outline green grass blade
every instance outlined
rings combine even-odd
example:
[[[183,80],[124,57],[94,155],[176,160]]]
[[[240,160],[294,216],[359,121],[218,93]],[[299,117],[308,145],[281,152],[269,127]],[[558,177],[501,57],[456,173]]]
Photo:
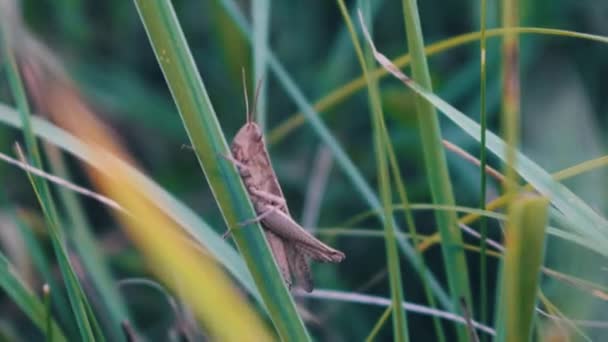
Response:
[[[529,341],[531,334],[539,286],[540,270],[544,258],[545,233],[547,218],[548,199],[535,197],[516,200],[510,209],[506,231],[504,263],[502,268],[501,283],[497,306],[498,310],[496,323],[497,331],[497,341]]]
[[[51,342],[54,340],[53,335],[54,334],[53,329],[52,309],[51,294],[51,290],[48,284],[43,284],[43,304],[45,308],[45,317],[46,315],[45,324],[45,333],[46,341]]]
[[[377,162],[379,185],[381,196],[385,237],[386,254],[393,312],[393,336],[396,341],[409,341],[406,312],[400,304],[404,299],[401,270],[396,240],[396,232],[392,212],[392,194],[390,186],[390,177],[387,162],[387,147],[388,135],[384,121],[384,115],[381,104],[379,91],[376,78],[371,76],[368,71],[372,62],[370,54],[364,55],[347,9],[343,0],[338,0],[338,5],[348,28],[361,67],[365,76],[368,88],[368,97],[374,132],[374,149]],[[365,6],[365,13],[369,16],[371,11]]]
[[[382,204],[372,189],[367,183],[362,175],[335,138],[321,120],[315,110],[286,70],[270,49],[268,55],[268,63],[269,67],[289,95],[305,116],[314,131],[332,152],[338,164],[353,184],[355,189],[370,207],[380,213],[382,212]],[[407,241],[399,241],[399,245],[406,257],[410,260],[421,277],[426,277],[430,286],[441,305],[448,310],[453,310],[453,306],[440,284],[430,270],[421,268],[419,263],[415,262],[416,252],[412,246]],[[252,38],[248,24],[235,2],[231,0],[221,0],[222,4],[241,31],[250,42]],[[380,220],[385,216],[379,215]]]
[[[481,7],[480,24],[480,70],[480,133],[481,137],[480,142],[481,147],[480,152],[480,210],[486,210],[486,188],[487,184],[486,163],[486,147],[487,112],[486,103],[487,79],[486,73],[487,39],[486,34],[487,12],[487,0],[481,0],[480,7]],[[485,217],[481,217],[480,222],[481,245],[479,279],[480,277],[480,323],[487,323],[487,305],[488,301],[487,274],[486,242],[487,236],[487,221]],[[482,336],[483,342],[487,339]]]
[[[239,176],[234,165],[223,159],[221,155],[229,155],[228,146],[203,83],[187,45],[174,11],[170,2],[165,0],[149,1],[140,0],[135,2],[139,13],[175,101],[186,129],[202,168],[228,227],[238,227],[238,223],[255,217],[255,213]],[[258,224],[235,230],[233,235],[240,251],[252,275],[270,316],[280,337],[284,340],[306,341],[310,339],[301,319],[296,311],[294,303],[286,287],[262,233],[261,225]]]
[[[44,334],[47,328],[47,311],[44,304],[27,286],[23,280],[19,277],[7,258],[0,252],[0,286],[8,296],[27,316],[41,331]],[[51,318],[52,334],[53,341],[67,341],[61,329],[55,321]]]
[[[388,306],[378,320],[369,334],[365,339],[364,341],[367,342],[371,342],[375,341],[378,334],[384,325],[384,324],[388,319],[393,310],[392,311],[392,306]]]
[[[107,310],[108,316],[111,326],[111,331],[113,339],[121,338],[121,323],[125,320],[130,320],[126,305],[116,286],[107,263],[104,259],[102,252],[96,243],[91,224],[87,218],[82,205],[75,193],[63,187],[58,187],[59,197],[64,207],[71,226],[69,237],[74,241],[74,246],[83,263],[87,275],[100,294],[100,306]],[[49,161],[51,172],[64,179],[68,180],[72,178],[68,169],[61,151],[52,145],[44,144],[44,148]]]
[[[20,232],[33,264],[43,280],[53,291],[53,302],[58,315],[59,322],[72,322],[74,319],[67,298],[60,289],[59,282],[52,276],[51,271],[47,257],[47,252],[43,251],[43,247],[36,237],[30,226],[28,225],[13,211],[11,215]],[[72,326],[66,326],[65,331],[68,336],[75,334],[76,332]]]
[[[72,266],[59,234],[59,228],[48,207],[44,205],[43,197],[41,190],[38,185],[39,184],[34,177],[28,174],[28,177],[40,204],[46,221],[48,226],[51,242],[56,253],[57,262],[62,273],[70,302],[79,330],[82,339],[88,341],[103,341],[104,339],[87,300]]]
[[[426,171],[429,181],[433,203],[441,205],[454,205],[455,202],[445,154],[442,144],[438,116],[434,106],[421,98],[416,98],[416,109]],[[454,212],[448,211],[444,212],[436,212],[435,217],[442,239],[441,249],[452,301],[454,308],[460,308],[461,299],[466,301],[467,307],[472,308],[472,302],[468,274],[468,268],[463,250],[451,246],[462,244],[462,236],[457,224],[458,219]],[[424,50],[424,44],[416,0],[403,0],[402,3],[408,49],[412,58],[411,66],[413,77],[425,90],[432,91],[432,86],[428,64]],[[466,329],[461,327],[457,329],[459,341],[466,341]]]
[[[261,128],[262,132],[266,132],[266,114],[267,90],[268,82],[266,81],[267,67],[268,40],[269,32],[270,10],[270,0],[259,0],[251,2],[253,37],[254,44],[253,45],[253,84],[255,85],[258,81],[262,82],[260,86],[259,96],[255,104],[256,106],[255,110],[257,114],[256,121]]]
[[[102,334],[95,327],[95,317],[88,315],[86,308],[90,306],[86,298],[76,275],[71,265],[61,236],[60,223],[55,204],[51,196],[48,184],[44,179],[29,178],[35,191],[48,225],[53,248],[63,277],[65,281],[69,299],[78,325],[81,338],[89,341]],[[4,54],[9,85],[18,106],[28,153],[34,166],[42,170],[41,157],[35,136],[32,131],[29,106],[18,69],[14,53],[12,49],[14,47],[12,39],[23,38],[13,34],[17,28],[7,28],[6,21],[2,27],[2,47]]]

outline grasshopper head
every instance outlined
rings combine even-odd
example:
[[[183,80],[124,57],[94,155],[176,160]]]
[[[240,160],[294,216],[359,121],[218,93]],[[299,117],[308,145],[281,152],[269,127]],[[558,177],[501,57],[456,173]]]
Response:
[[[262,142],[263,135],[259,126],[254,122],[248,122],[239,130],[233,140],[231,148],[233,153],[234,157],[238,160],[248,159],[247,156],[255,155],[258,151]]]

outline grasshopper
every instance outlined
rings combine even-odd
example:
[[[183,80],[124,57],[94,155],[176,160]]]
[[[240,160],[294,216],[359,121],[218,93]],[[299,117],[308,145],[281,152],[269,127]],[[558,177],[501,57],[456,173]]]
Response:
[[[345,254],[324,244],[297,223],[291,216],[281,188],[271,164],[261,128],[255,123],[253,118],[255,113],[250,111],[246,88],[245,74],[243,70],[243,77],[246,111],[246,123],[236,134],[231,145],[231,156],[225,156],[228,160],[235,164],[245,185],[257,215],[257,217],[238,224],[242,226],[253,223],[260,222],[273,255],[287,285],[291,289],[293,276],[298,286],[308,292],[313,291],[313,281],[307,257],[315,261],[336,263],[340,262],[345,258]],[[259,92],[261,82],[258,83],[253,104],[254,109]]]

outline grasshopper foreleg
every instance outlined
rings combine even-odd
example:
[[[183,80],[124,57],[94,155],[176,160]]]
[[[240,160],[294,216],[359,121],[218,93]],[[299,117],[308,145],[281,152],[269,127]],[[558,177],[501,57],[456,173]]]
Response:
[[[239,168],[245,170],[249,169],[249,166],[246,165],[236,159],[231,155],[225,155],[220,153],[219,155],[228,161],[232,163],[238,167]]]

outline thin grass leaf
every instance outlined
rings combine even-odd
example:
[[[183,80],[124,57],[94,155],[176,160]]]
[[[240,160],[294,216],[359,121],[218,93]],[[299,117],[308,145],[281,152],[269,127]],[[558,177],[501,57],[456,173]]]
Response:
[[[224,136],[200,76],[191,55],[173,9],[169,1],[135,1],[138,10],[179,111],[183,122],[205,175],[229,229],[238,226],[238,222],[243,222],[256,216],[235,166],[221,157],[230,153]],[[301,319],[296,311],[294,303],[286,287],[266,242],[259,223],[237,230],[233,234],[238,247],[252,275],[270,316],[280,337],[285,340],[305,341],[310,339]]]
[[[486,140],[487,118],[486,98],[487,86],[486,64],[487,48],[487,32],[486,28],[487,22],[487,0],[481,0],[480,7],[481,7],[480,24],[480,136],[481,134],[480,143],[481,147],[480,152],[480,210],[486,210],[486,189],[487,185],[486,162]],[[488,312],[487,308],[488,298],[487,275],[486,245],[487,233],[487,222],[485,217],[481,217],[480,222],[481,241],[480,268],[479,274],[480,282],[480,321],[483,323],[487,322]]]
[[[49,228],[49,233],[61,272],[65,282],[70,302],[78,325],[81,338],[89,341],[103,336],[97,329],[96,317],[88,315],[87,310],[90,306],[76,275],[70,263],[61,235],[60,222],[55,203],[50,193],[48,184],[45,180],[29,177],[40,204]],[[3,22],[2,29],[2,45],[9,84],[18,106],[28,153],[36,167],[42,169],[41,157],[35,136],[32,131],[29,106],[13,49],[18,47],[13,40],[25,38],[17,35],[21,27],[7,27],[8,24],[17,23],[15,18],[15,22]]]
[[[393,338],[398,341],[408,341],[409,337],[406,313],[400,304],[404,299],[400,262],[395,235],[397,230],[394,224],[391,208],[392,196],[389,171],[387,165],[387,148],[388,134],[385,126],[383,110],[381,104],[379,91],[376,78],[370,76],[368,70],[372,61],[368,51],[364,55],[344,1],[338,0],[338,4],[349,31],[361,67],[366,78],[370,110],[374,131],[374,147],[378,172],[379,186],[381,195],[382,209],[385,236],[386,254],[389,276],[393,314]],[[365,6],[365,15],[371,16],[369,6]]]
[[[432,197],[435,204],[444,205],[454,205],[454,200],[445,157],[441,141],[438,119],[434,108],[425,102],[416,101],[416,105],[419,125],[422,141],[425,164],[430,184]],[[442,238],[442,254],[452,301],[454,308],[459,308],[461,299],[468,303],[472,303],[470,292],[467,266],[463,250],[457,249],[451,246],[462,244],[462,238],[457,225],[457,216],[452,212],[435,212],[436,221]],[[425,88],[430,89],[430,78],[427,63],[424,55],[422,37],[419,25],[416,2],[404,0],[403,4],[409,48],[413,55],[413,69],[418,78],[422,80]],[[378,54],[360,12],[359,17],[365,35],[376,59],[378,59]],[[466,341],[466,329],[459,327],[457,330],[459,341]],[[386,61],[380,60],[381,64],[386,68]]]
[[[87,274],[100,294],[100,306],[106,310],[106,318],[111,325],[110,332],[114,340],[122,337],[121,330],[121,323],[126,320],[130,320],[127,308],[121,295],[117,290],[109,266],[105,260],[95,240],[91,224],[87,218],[82,205],[74,192],[60,185],[59,189],[59,197],[66,211],[71,227],[69,236],[74,242],[74,246],[79,257],[82,261]],[[51,172],[68,181],[71,177],[61,151],[54,146],[45,143],[44,148],[50,164]]]
[[[264,82],[267,78],[267,64],[268,42],[270,14],[270,0],[259,0],[251,2],[253,38],[254,43],[252,45],[253,55],[253,85],[258,81],[262,81],[257,101],[255,110],[257,114],[256,122],[264,133],[266,130],[266,110],[268,82]]]
[[[316,298],[326,300],[331,300],[363,304],[386,307],[392,305],[392,301],[388,298],[349,292],[337,291],[331,290],[319,289],[311,293],[297,292],[297,295],[304,298]],[[457,323],[462,326],[466,326],[466,322],[465,318],[456,314],[450,312],[433,309],[422,305],[406,302],[401,304],[409,312],[429,316],[436,316],[442,319]],[[477,330],[493,336],[496,332],[490,327],[481,324],[473,320],[472,324]]]
[[[497,329],[497,341],[528,341],[531,335],[537,297],[540,271],[544,257],[545,233],[547,218],[548,199],[535,197],[516,200],[510,209],[508,222],[506,230],[504,263],[502,270],[500,291],[497,296],[497,305],[498,311],[496,323]]]
[[[32,175],[28,173],[28,177],[38,200],[41,206],[46,221],[49,227],[49,233],[53,247],[56,252],[57,262],[64,278],[69,300],[76,319],[80,334],[82,339],[89,341],[103,341],[105,340],[94,315],[86,298],[76,275],[58,233],[59,229],[56,225],[56,222],[43,201],[41,191],[36,180]]]
[[[367,342],[372,342],[376,340],[377,336],[392,312],[393,311],[392,306],[388,306],[375,324],[373,328],[365,339],[364,341]]]
[[[18,275],[4,254],[0,253],[0,286],[8,296],[27,316],[43,334],[47,331],[47,311],[43,302],[30,290],[22,279]],[[50,322],[52,329],[52,338],[55,342],[60,341],[67,341],[61,329],[54,319],[50,318]]]
[[[60,290],[59,282],[52,275],[47,254],[44,250],[42,245],[37,239],[32,229],[18,214],[13,211],[11,215],[20,232],[35,268],[39,273],[44,282],[50,286],[50,288],[55,289],[53,299],[58,316],[59,322],[71,322],[74,320],[70,305],[65,295]],[[73,326],[65,326],[65,333],[69,336],[76,333]]]
[[[45,309],[46,320],[45,321],[45,337],[48,342],[53,342],[53,324],[51,298],[51,292],[50,288],[48,284],[43,284],[43,302]]]

